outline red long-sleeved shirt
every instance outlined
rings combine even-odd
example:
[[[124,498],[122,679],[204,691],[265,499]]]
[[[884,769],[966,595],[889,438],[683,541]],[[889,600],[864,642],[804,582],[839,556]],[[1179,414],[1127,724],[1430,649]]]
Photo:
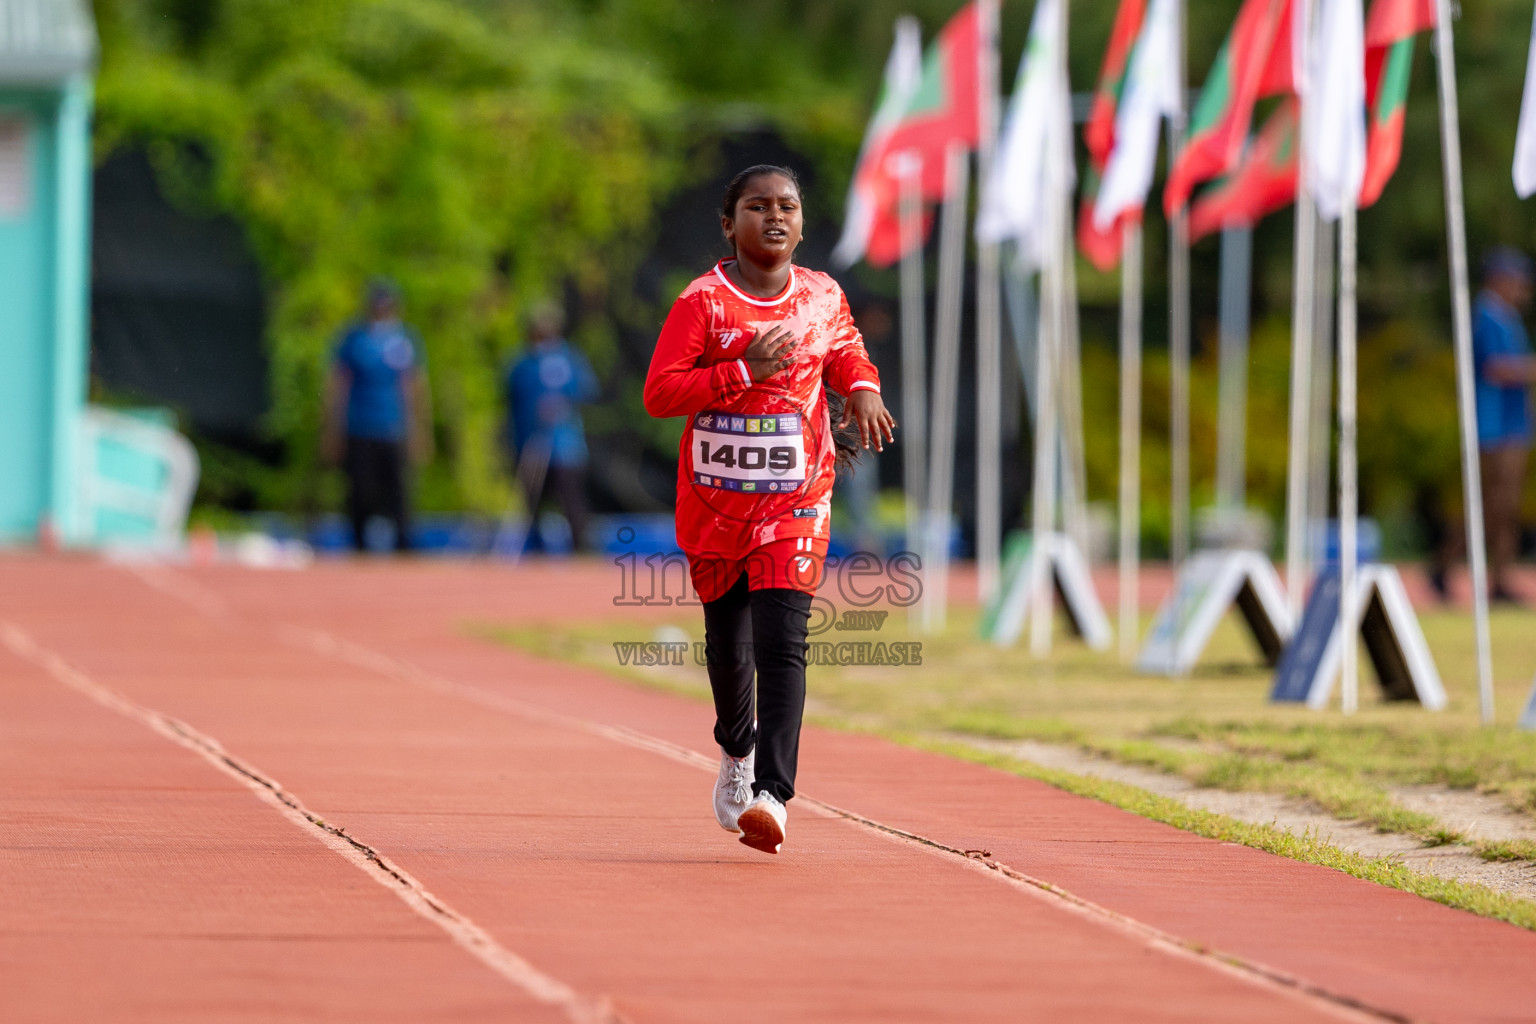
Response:
[[[768,300],[748,296],[729,281],[724,262],[692,282],[676,300],[659,337],[644,389],[645,406],[653,417],[689,416],[680,447],[676,518],[679,546],[691,557],[712,556],[737,559],[763,544],[788,537],[828,537],[835,452],[822,383],[845,395],[857,390],[880,390],[879,375],[869,358],[840,287],[829,275],[793,266],[784,292]],[[794,364],[765,382],[753,382],[743,354],[757,332],[784,323],[794,336]]]

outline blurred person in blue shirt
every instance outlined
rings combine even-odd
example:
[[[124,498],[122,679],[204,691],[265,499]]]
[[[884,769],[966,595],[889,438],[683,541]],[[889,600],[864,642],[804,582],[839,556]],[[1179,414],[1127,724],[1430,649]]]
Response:
[[[517,462],[517,476],[526,496],[530,518],[536,522],[539,508],[546,494],[553,492],[570,526],[574,548],[581,551],[585,546],[586,519],[585,478],[588,450],[579,407],[596,399],[600,388],[589,361],[563,337],[563,316],[557,306],[546,304],[535,309],[529,321],[529,349],[511,365],[504,384],[509,413],[509,445]]]
[[[1473,341],[1476,406],[1492,599],[1503,601],[1518,601],[1508,572],[1518,556],[1521,502],[1528,456],[1534,435],[1530,388],[1536,381],[1536,362],[1521,314],[1530,308],[1532,296],[1532,262],[1524,253],[1500,246],[1486,256],[1483,271],[1484,284],[1474,306]]]
[[[334,352],[327,392],[323,453],[328,462],[342,465],[348,480],[347,510],[356,549],[364,550],[368,520],[378,516],[394,524],[396,551],[408,551],[412,545],[408,463],[425,463],[432,455],[430,399],[418,336],[400,320],[400,296],[394,284],[378,279],[368,286],[363,318],[343,331]]]

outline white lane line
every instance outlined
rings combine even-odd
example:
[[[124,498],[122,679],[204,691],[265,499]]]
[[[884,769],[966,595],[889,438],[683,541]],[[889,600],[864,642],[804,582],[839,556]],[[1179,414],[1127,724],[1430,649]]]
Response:
[[[963,861],[970,869],[1137,939],[1165,954],[1192,959],[1216,970],[1353,1021],[1410,1023],[1413,1018],[1364,1004],[1353,997],[1331,991],[1267,965],[1206,948],[1119,913],[1003,863],[981,850],[963,850],[874,820],[799,793],[796,799],[820,816],[838,818],[901,843],[915,845],[932,854]],[[316,628],[277,622],[275,632],[285,642],[430,691],[536,721],[583,732],[658,755],[705,772],[717,771],[717,761],[702,753],[622,726],[608,725],[558,712],[529,702],[436,675],[408,662]],[[192,600],[186,587],[145,582],[207,614],[207,600]]]
[[[116,565],[152,589],[183,603],[209,618],[228,624],[234,613],[221,595],[192,578],[159,563],[126,561]]]
[[[1211,950],[1098,904],[1044,880],[1025,873],[995,859],[986,851],[960,849],[924,836],[891,826],[821,801],[798,796],[820,806],[826,814],[847,820],[902,846],[916,846],[925,853],[952,861],[959,858],[970,869],[1057,907],[1138,940],[1159,952],[1200,964],[1277,993],[1344,1020],[1377,1024],[1384,1021],[1412,1024],[1413,1018],[1373,1007],[1349,996],[1341,995],[1287,973],[1247,959]]]
[[[796,800],[824,817],[838,818],[884,838],[953,861],[1029,895],[1118,932],[1164,954],[1188,960],[1352,1022],[1411,1022],[1413,1018],[1372,1006],[1271,967],[1234,955],[1212,950],[1115,911],[1010,866],[979,850],[965,850],[889,825],[804,794],[797,794]],[[547,724],[557,725],[644,750],[706,772],[716,772],[719,763],[702,753],[622,726],[608,725],[555,711],[505,695],[435,675],[411,663],[319,629],[279,623],[278,637],[309,650],[433,692]]]
[[[168,715],[142,705],[94,679],[36,641],[16,623],[0,620],[0,642],[15,655],[39,666],[59,682],[107,708],[146,727],[200,756],[212,766],[241,783],[289,820],[382,885],[423,918],[442,929],[457,944],[535,1000],[559,1009],[574,1024],[620,1024],[621,1020],[607,999],[585,996],[542,971],[496,941],[487,931],[428,891],[420,882],[374,849],[320,818],[269,776],[226,751],[217,740]]]

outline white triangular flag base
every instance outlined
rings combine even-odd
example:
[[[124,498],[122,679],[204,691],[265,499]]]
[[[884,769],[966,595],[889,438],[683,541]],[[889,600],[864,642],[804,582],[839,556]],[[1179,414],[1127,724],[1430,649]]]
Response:
[[[1441,679],[1397,570],[1390,565],[1362,564],[1356,577],[1358,615],[1357,628],[1386,698],[1394,700],[1418,700],[1427,710],[1442,710],[1447,702]],[[1281,659],[1270,700],[1278,702],[1304,702],[1313,709],[1326,708],[1342,668],[1342,637],[1339,612],[1341,589],[1339,566],[1330,565],[1321,572],[1295,635]]]
[[[1093,650],[1108,650],[1113,638],[1110,623],[1094,587],[1087,562],[1077,545],[1065,534],[1052,532],[1044,535],[1044,545],[1035,545],[1030,534],[1016,534],[1008,539],[997,596],[987,609],[983,625],[984,636],[999,647],[1016,643],[1030,612],[1035,558],[1042,554],[1048,558],[1057,596],[1066,612],[1071,630]]]
[[[1280,579],[1269,560],[1260,552],[1249,550],[1214,550],[1196,553],[1180,571],[1172,595],[1161,605],[1136,666],[1142,672],[1174,676],[1186,674],[1198,661],[1222,617],[1236,605],[1270,666],[1278,663],[1293,627]]]

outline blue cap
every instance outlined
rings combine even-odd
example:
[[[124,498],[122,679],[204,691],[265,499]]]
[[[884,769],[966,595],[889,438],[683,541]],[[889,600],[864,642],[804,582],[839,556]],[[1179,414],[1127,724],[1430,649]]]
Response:
[[[1532,260],[1524,253],[1517,249],[1507,246],[1499,246],[1490,250],[1485,256],[1483,263],[1483,279],[1488,280],[1502,276],[1517,277],[1529,280],[1532,276]]]

